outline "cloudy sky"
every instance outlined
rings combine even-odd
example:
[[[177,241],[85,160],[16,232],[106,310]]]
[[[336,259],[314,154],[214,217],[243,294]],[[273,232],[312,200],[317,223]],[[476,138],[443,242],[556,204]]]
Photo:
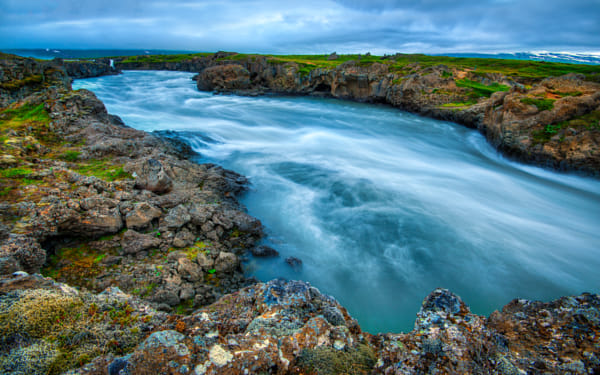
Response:
[[[240,52],[287,53],[371,52],[378,54],[400,52],[442,53],[447,52],[506,52],[537,51],[600,52],[600,0],[367,0],[305,0],[299,1],[277,0],[186,0],[178,1],[154,0],[0,0],[0,48],[56,48],[163,49],[205,51],[227,50]]]

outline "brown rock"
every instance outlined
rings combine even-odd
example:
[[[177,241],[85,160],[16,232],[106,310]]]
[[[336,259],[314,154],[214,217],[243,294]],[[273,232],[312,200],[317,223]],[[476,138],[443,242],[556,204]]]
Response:
[[[125,254],[135,254],[141,251],[149,249],[158,247],[160,245],[161,241],[153,236],[148,234],[142,234],[130,229],[125,232],[121,241],[121,245]]]
[[[230,64],[211,67],[203,70],[200,74],[197,80],[198,89],[204,91],[222,91],[246,89],[250,88],[250,75],[249,71],[240,65],[234,64]]]
[[[226,273],[235,271],[239,266],[239,261],[238,257],[234,254],[229,252],[221,252],[215,261],[215,270],[218,272],[222,272]]]
[[[136,203],[132,211],[127,214],[125,218],[127,228],[132,229],[138,230],[147,228],[153,220],[161,217],[162,213],[160,209],[155,207],[151,205],[146,202]]]

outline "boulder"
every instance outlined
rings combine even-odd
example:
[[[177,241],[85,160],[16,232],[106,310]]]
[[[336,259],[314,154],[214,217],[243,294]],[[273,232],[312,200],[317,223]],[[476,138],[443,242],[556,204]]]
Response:
[[[162,214],[161,210],[145,202],[136,203],[132,211],[127,214],[125,218],[127,228],[132,229],[138,230],[147,228],[151,224],[152,220],[159,218]]]
[[[262,246],[258,246],[251,249],[252,254],[257,257],[275,257],[279,256],[279,252],[276,250],[270,247],[265,245],[260,245]]]
[[[40,269],[46,261],[46,253],[35,239],[26,236],[11,234],[5,242],[0,248],[0,274],[10,274],[16,271],[25,271],[29,273],[38,273]]]
[[[302,264],[302,260],[298,258],[294,257],[287,257],[285,260],[285,262],[289,265],[296,271],[297,271],[301,268]]]
[[[153,237],[152,235],[146,234],[142,234],[130,229],[125,232],[121,241],[121,245],[125,254],[134,254],[151,248],[155,248],[159,246],[161,242],[158,238]]]
[[[192,233],[188,230],[184,228],[184,229],[180,230],[175,236],[172,243],[173,247],[180,248],[186,247],[191,245],[194,243],[195,237],[193,233]]]
[[[203,276],[202,269],[198,264],[193,262],[187,257],[183,257],[178,259],[177,264],[177,270],[180,276],[184,279],[191,282],[196,282],[202,280]]]
[[[234,254],[229,252],[221,252],[215,261],[215,270],[218,272],[222,272],[226,273],[235,271],[239,266],[239,261],[238,257]]]
[[[143,189],[160,194],[168,192],[173,188],[173,181],[167,174],[160,161],[152,158],[148,158],[133,167],[127,169],[133,169],[135,180],[135,187],[138,189]]]
[[[191,220],[191,216],[185,206],[179,205],[174,208],[170,210],[164,219],[164,224],[167,228],[171,230],[175,230],[180,228]]]

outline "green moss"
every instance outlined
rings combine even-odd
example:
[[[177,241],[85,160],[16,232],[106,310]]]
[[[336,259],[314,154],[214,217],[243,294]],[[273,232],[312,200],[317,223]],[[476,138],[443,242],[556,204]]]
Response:
[[[341,374],[355,375],[364,374],[370,374],[375,364],[375,356],[371,348],[364,344],[360,344],[355,348],[339,350],[329,347],[316,347],[313,349],[303,349],[298,359],[297,365],[303,370],[309,373],[318,375]]]
[[[552,91],[551,92],[552,94],[557,95],[561,97],[568,97],[572,96],[573,97],[577,97],[583,95],[583,93],[579,91],[570,92]]]
[[[574,132],[591,131],[600,131],[600,111],[594,111],[585,115],[576,117],[572,119],[554,124],[546,124],[543,129],[531,132],[533,144],[546,143],[553,137],[558,134],[560,134],[559,142],[565,140],[565,130],[570,128],[576,131]]]
[[[174,307],[175,314],[184,315],[191,313],[193,309],[194,303],[193,299],[190,299],[183,301],[178,305]]]
[[[60,155],[59,158],[66,161],[73,162],[77,161],[81,153],[82,152],[72,150],[68,150]]]
[[[494,93],[500,91],[507,91],[511,88],[508,86],[495,83],[489,85],[485,85],[479,82],[466,79],[455,80],[457,87],[463,87],[468,88],[482,97],[490,97]]]
[[[79,173],[90,176],[94,176],[107,181],[112,181],[126,179],[130,179],[134,178],[129,173],[125,172],[122,165],[114,165],[109,159],[98,159],[80,163],[75,169]]]
[[[535,98],[526,97],[521,99],[521,102],[528,105],[535,105],[539,111],[549,110],[553,109],[555,100],[551,99],[547,99]]]
[[[19,80],[13,80],[5,82],[0,83],[0,88],[10,91],[16,91],[26,86],[34,86],[39,85],[44,82],[44,77],[41,75],[31,75]]]
[[[34,171],[32,169],[19,167],[14,167],[16,168],[10,168],[0,171],[0,175],[1,177],[14,179],[21,178],[31,175]]]

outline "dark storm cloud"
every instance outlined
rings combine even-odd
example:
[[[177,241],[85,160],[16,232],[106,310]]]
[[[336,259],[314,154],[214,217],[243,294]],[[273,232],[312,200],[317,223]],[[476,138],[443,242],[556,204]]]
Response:
[[[287,53],[331,52],[420,52],[553,50],[558,51],[600,51],[600,32],[600,0],[551,0],[539,1],[489,0],[467,1],[426,0],[420,1],[396,0],[355,0],[255,1],[251,0],[211,1],[107,0],[103,1],[63,0],[0,0],[0,32],[2,36],[0,47],[7,48],[31,47],[74,48],[144,48],[206,50],[233,50],[245,52]]]

